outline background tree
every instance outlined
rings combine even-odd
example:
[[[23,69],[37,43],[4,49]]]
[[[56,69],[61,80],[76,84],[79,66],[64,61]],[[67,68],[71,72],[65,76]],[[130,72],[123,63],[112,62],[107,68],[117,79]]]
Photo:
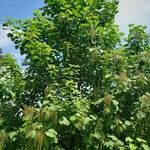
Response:
[[[73,149],[93,150],[94,149],[142,149],[149,150],[150,138],[150,120],[149,116],[150,110],[150,69],[150,65],[149,38],[144,31],[145,27],[132,25],[129,28],[129,34],[123,46],[119,47],[120,41],[122,35],[114,21],[114,17],[117,12],[118,1],[114,0],[110,1],[102,0],[70,0],[69,2],[65,0],[45,0],[45,6],[38,10],[36,10],[32,19],[24,20],[9,20],[3,24],[10,27],[11,31],[8,35],[19,49],[21,54],[26,54],[25,62],[27,66],[23,74],[11,58],[2,61],[13,70],[6,70],[11,75],[10,79],[13,83],[6,79],[3,73],[1,78],[4,82],[2,82],[1,87],[2,95],[0,103],[1,107],[6,109],[0,110],[1,122],[0,126],[1,130],[2,142],[0,142],[2,149],[7,149],[30,150],[35,149],[39,150],[44,149],[64,149],[68,150]],[[5,87],[11,87],[11,92]],[[2,91],[4,88],[6,92]]]

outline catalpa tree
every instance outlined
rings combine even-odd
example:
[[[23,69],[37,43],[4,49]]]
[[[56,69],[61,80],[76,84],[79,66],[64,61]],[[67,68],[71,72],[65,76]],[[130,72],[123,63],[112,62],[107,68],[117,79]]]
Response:
[[[137,150],[150,150],[150,51],[149,37],[145,31],[146,27],[139,25],[129,25],[129,35],[121,42],[123,38],[123,34],[119,32],[118,26],[115,23],[114,18],[118,11],[118,0],[45,0],[45,5],[40,9],[35,11],[33,18],[26,20],[20,20],[10,19],[2,25],[9,27],[11,31],[7,34],[15,44],[15,46],[25,58],[26,69],[22,71],[10,55],[2,56],[0,60],[1,67],[0,72],[0,148],[3,150],[106,150]]]

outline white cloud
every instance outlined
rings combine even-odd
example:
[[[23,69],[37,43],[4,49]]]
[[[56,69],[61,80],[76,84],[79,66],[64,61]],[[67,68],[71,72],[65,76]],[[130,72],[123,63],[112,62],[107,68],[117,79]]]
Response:
[[[9,46],[13,44],[11,40],[7,37],[7,33],[10,31],[6,30],[3,30],[1,24],[0,27],[0,48],[2,48],[2,49]]]
[[[128,26],[128,24],[132,24],[133,23],[142,25],[146,25],[148,26],[148,30],[150,30],[150,26],[149,28],[150,22],[150,17],[149,19],[150,13],[150,0],[120,0],[119,7],[119,12],[116,17],[116,22],[119,24],[121,31],[126,32],[127,32]]]

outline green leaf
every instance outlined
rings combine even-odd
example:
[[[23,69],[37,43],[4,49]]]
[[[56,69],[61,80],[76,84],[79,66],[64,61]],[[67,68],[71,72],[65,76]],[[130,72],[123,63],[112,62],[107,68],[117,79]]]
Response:
[[[131,122],[127,121],[125,121],[125,125],[128,126],[132,125],[131,124]]]
[[[64,125],[69,126],[70,124],[70,123],[67,118],[63,116],[61,119],[60,121],[59,119],[59,123],[62,125]]]
[[[143,119],[145,116],[146,115],[145,112],[139,111],[138,112],[136,115],[139,120]]]
[[[103,144],[107,147],[113,148],[115,144],[115,142],[111,141],[107,142],[106,142]]]
[[[110,135],[107,137],[109,137],[114,141],[118,141],[118,140],[114,135]]]
[[[36,136],[36,131],[35,130],[31,130],[29,134],[30,137],[35,138]]]
[[[45,132],[46,136],[47,136],[54,139],[54,143],[58,143],[57,132],[53,129],[49,129],[49,130]]]
[[[148,145],[144,144],[142,144],[143,149],[146,150],[150,150],[150,147]]]
[[[129,146],[130,150],[136,150],[137,148],[138,147],[134,144],[130,143]]]
[[[133,138],[132,140],[131,137],[127,137],[126,136],[125,141],[130,143],[133,142]]]
[[[84,125],[87,125],[91,120],[91,118],[89,117],[84,117],[83,120]]]
[[[96,132],[93,134],[91,134],[91,136],[97,138],[95,139],[100,139],[101,137],[100,133]]]
[[[14,92],[10,91],[9,91],[11,95],[13,100],[15,99],[16,95]]]
[[[70,119],[70,121],[75,121],[76,120],[76,116],[71,116]]]
[[[13,139],[14,141],[14,137],[17,135],[17,132],[10,132],[9,135],[10,139]]]
[[[138,137],[136,138],[138,142],[142,143],[146,143],[146,141]]]

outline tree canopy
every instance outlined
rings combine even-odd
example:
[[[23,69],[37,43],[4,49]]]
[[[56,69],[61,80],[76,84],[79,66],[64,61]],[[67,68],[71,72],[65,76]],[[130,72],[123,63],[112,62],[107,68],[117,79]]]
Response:
[[[5,150],[106,150],[144,150],[150,150],[150,43],[148,34],[145,31],[146,27],[133,24],[129,25],[129,33],[127,37],[123,36],[115,22],[115,16],[118,11],[118,0],[45,0],[45,5],[34,12],[34,17],[26,20],[9,19],[3,25],[10,28],[8,35],[15,44],[15,46],[25,58],[26,68],[23,70],[18,66],[14,58],[10,55],[1,55],[0,60],[0,149]]]

